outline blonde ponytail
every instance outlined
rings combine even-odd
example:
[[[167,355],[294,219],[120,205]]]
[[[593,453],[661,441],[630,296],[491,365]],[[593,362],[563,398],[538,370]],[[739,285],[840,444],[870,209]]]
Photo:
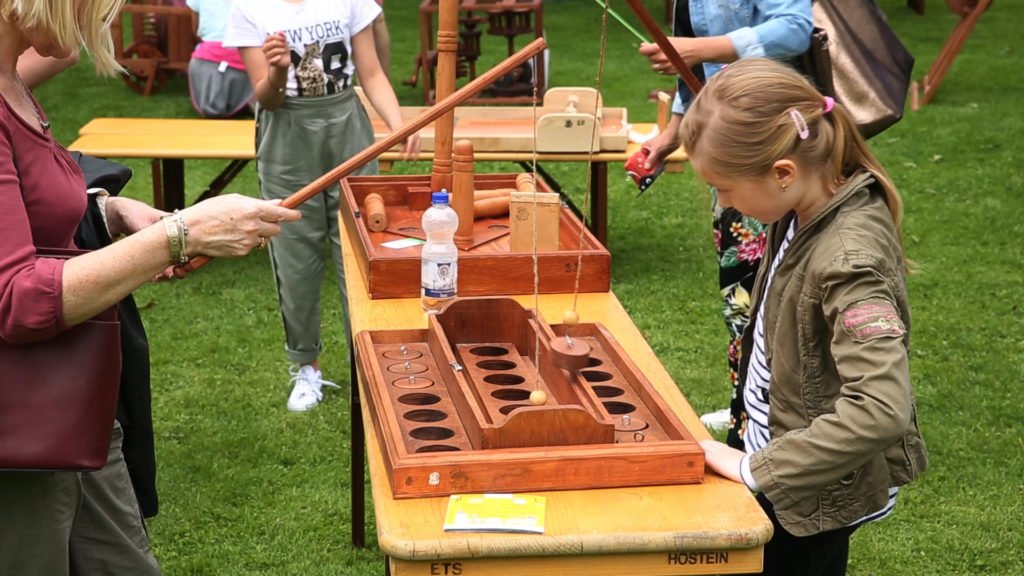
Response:
[[[681,130],[683,146],[691,156],[700,156],[714,172],[737,178],[755,178],[767,174],[777,160],[794,157],[802,165],[818,169],[836,187],[856,173],[865,170],[872,173],[885,193],[886,201],[902,245],[902,200],[892,180],[872,152],[843,106],[835,103],[827,113],[824,98],[809,82],[790,67],[769,59],[747,58],[731,64],[713,78],[694,100],[683,119]]]

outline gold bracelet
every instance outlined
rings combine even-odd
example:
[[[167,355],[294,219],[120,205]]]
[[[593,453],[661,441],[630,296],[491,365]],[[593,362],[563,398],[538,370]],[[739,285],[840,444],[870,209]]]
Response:
[[[170,262],[173,266],[180,261],[182,254],[181,238],[179,234],[178,226],[170,215],[162,218],[164,225],[165,231],[168,241],[170,256]]]
[[[188,229],[179,213],[177,209],[173,213],[162,218],[169,244],[170,258],[172,265],[183,265],[188,263],[189,259],[187,252],[187,243]]]
[[[173,218],[176,222],[179,232],[181,240],[181,259],[179,260],[179,264],[183,265],[188,263],[189,259],[187,245],[189,231],[182,216],[175,209]]]

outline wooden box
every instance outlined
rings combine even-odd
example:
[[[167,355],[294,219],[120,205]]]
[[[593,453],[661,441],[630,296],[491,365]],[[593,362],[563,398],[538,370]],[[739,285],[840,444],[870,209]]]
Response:
[[[459,299],[431,318],[426,330],[363,331],[356,338],[360,382],[381,447],[395,498],[438,496],[468,492],[584,489],[702,482],[704,466],[703,452],[690,433],[602,325],[551,326],[510,298]],[[567,331],[593,348],[586,368],[571,373],[552,364],[549,343]],[[536,407],[527,401],[533,389],[545,390],[548,403]]]
[[[556,250],[558,245],[559,213],[561,209],[558,195],[554,193],[517,192],[510,193],[509,215],[510,235],[510,250],[514,252],[519,251],[530,251],[535,242],[539,250]]]
[[[410,198],[429,187],[430,175],[348,177],[342,181],[341,213],[371,299],[415,297],[420,295],[420,245],[397,249],[384,247],[383,243],[408,237],[424,239],[420,224],[423,211],[409,208]],[[510,250],[508,216],[497,218],[476,220],[474,226],[474,245],[467,250],[460,250],[458,265],[458,292],[460,297],[535,293],[533,251],[514,252]],[[604,292],[610,289],[611,255],[568,208],[560,206],[557,250],[537,253],[539,293],[573,293],[576,289],[577,269],[581,269],[578,292]],[[362,215],[365,198],[372,193],[380,194],[384,201],[389,225],[383,232],[370,232]],[[516,174],[475,174],[475,190],[514,188]],[[549,188],[541,181],[541,191],[550,192]]]

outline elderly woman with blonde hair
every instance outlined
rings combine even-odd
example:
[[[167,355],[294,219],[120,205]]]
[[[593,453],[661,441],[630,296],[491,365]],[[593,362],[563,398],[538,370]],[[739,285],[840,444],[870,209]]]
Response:
[[[129,198],[109,197],[101,204],[110,236],[124,238],[102,249],[66,260],[39,257],[37,251],[43,248],[74,248],[74,234],[88,203],[82,171],[52,136],[48,119],[17,72],[19,57],[32,49],[41,57],[68,58],[85,47],[100,73],[111,74],[120,71],[113,54],[109,28],[124,0],[0,0],[0,239],[0,345],[13,346],[48,340],[119,302],[138,286],[187,268],[189,258],[201,254],[216,257],[242,256],[280,232],[281,222],[297,220],[301,215],[276,203],[238,195],[217,197],[170,215]],[[121,454],[121,430],[114,421],[107,465],[96,472],[0,471],[0,573],[21,576],[83,574],[159,575]]]

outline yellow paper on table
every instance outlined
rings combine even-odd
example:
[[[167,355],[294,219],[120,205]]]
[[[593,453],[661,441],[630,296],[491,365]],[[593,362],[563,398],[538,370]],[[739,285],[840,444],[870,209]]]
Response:
[[[546,498],[541,496],[513,494],[456,494],[450,496],[443,529],[449,531],[532,533],[540,534],[544,532]]]

